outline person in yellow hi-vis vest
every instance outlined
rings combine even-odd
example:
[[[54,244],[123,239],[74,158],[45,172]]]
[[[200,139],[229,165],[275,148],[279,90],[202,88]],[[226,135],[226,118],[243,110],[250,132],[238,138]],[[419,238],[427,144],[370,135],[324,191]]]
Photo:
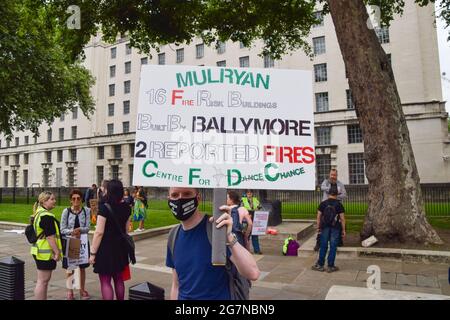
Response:
[[[57,262],[62,258],[62,247],[59,223],[54,214],[50,212],[55,206],[56,200],[53,193],[47,191],[39,194],[38,199],[33,208],[33,214],[32,219],[35,232],[38,238],[37,242],[32,245],[31,249],[31,253],[36,263],[37,269],[37,280],[34,292],[36,300],[47,300],[47,289],[53,270],[56,269]]]
[[[259,201],[255,196],[254,198],[252,190],[247,190],[246,193],[246,197],[242,197],[242,205],[248,210],[253,222],[254,216],[254,212],[257,210],[261,209],[261,206]],[[251,235],[253,249],[255,254],[262,254],[259,243],[259,237],[256,235]]]

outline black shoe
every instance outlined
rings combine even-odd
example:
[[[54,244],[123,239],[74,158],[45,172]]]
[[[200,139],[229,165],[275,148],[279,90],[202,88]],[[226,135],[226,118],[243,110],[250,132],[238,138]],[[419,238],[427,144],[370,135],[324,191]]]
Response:
[[[319,271],[321,272],[325,271],[324,267],[319,265],[320,264],[317,264],[313,265],[311,269],[315,271]]]
[[[327,272],[330,273],[335,272],[339,270],[339,268],[335,266],[331,266],[333,267],[329,267],[327,268]]]

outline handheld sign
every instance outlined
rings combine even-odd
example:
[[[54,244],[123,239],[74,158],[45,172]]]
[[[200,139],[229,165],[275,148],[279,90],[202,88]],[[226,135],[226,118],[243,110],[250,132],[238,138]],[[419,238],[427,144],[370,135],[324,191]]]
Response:
[[[136,128],[136,139],[133,178],[133,185],[166,187],[175,186],[185,187],[214,188],[314,190],[315,182],[315,163],[312,76],[311,71],[271,69],[264,69],[142,65]]]
[[[267,227],[269,215],[269,211],[255,211],[254,215],[252,231],[252,235],[265,235]]]

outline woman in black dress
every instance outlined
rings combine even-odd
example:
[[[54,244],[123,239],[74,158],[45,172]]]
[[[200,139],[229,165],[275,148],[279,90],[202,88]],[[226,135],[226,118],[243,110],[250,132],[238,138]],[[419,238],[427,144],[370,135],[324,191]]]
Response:
[[[104,203],[99,204],[99,209],[96,230],[94,236],[89,259],[90,263],[94,265],[94,272],[99,274],[101,289],[103,300],[113,300],[115,290],[116,300],[123,300],[125,293],[124,281],[121,274],[129,263],[127,245],[121,233],[126,233],[128,228],[130,212],[129,207],[123,200],[123,183],[115,179],[108,182],[106,190],[106,203],[110,205],[112,213]],[[111,283],[111,278],[114,282],[114,291]]]

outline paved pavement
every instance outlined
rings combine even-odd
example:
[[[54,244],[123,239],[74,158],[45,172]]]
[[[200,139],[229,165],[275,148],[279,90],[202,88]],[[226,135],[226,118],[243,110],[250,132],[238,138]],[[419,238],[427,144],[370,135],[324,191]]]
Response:
[[[275,251],[267,250],[271,254],[267,255],[254,255],[262,274],[260,279],[254,283],[251,292],[251,299],[281,299],[285,300],[324,299],[328,291],[332,285],[340,285],[358,287],[365,287],[368,275],[366,271],[369,265],[378,265],[382,270],[381,283],[381,289],[409,291],[438,294],[450,295],[450,286],[448,281],[449,265],[436,263],[418,263],[376,258],[347,258],[338,256],[336,264],[342,270],[331,274],[312,271],[311,267],[315,261],[315,257],[285,257]],[[165,267],[165,259],[167,234],[141,240],[136,242],[137,264],[131,267],[132,279],[126,282],[127,296],[129,287],[147,281],[165,289],[166,299],[169,293],[171,282],[171,270]],[[32,299],[36,276],[35,264],[29,253],[29,246],[24,236],[0,230],[0,258],[12,255],[25,261],[25,277],[26,299]],[[53,273],[48,292],[49,299],[65,299],[65,272],[60,266]],[[86,288],[91,295],[93,299],[101,299],[99,283],[97,275],[89,268],[87,272]],[[268,249],[269,243],[262,241],[262,250]],[[282,245],[282,240],[279,240],[279,249]]]

